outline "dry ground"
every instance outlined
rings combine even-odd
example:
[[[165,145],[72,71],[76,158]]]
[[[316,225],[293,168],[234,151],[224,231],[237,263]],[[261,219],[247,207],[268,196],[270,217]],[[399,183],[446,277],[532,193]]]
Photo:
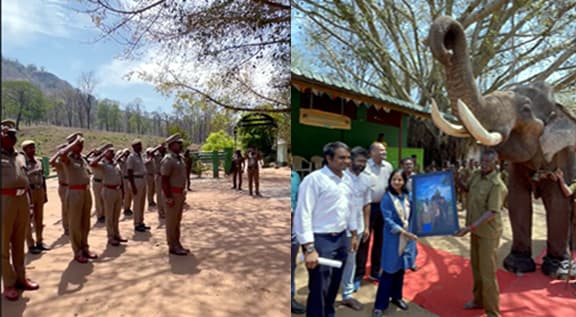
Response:
[[[469,256],[470,234],[465,237],[459,238],[450,236],[422,238],[420,242],[431,246],[435,248],[468,258]],[[366,282],[354,296],[357,299],[364,304],[364,309],[360,313],[343,306],[338,307],[337,312],[338,317],[370,317],[374,305],[377,286]],[[533,229],[533,251],[535,256],[543,252],[546,242],[546,235],[545,214],[543,206],[540,200],[536,200],[534,204]],[[508,216],[505,211],[503,216],[504,232],[501,240],[498,255],[498,263],[502,269],[502,261],[509,252],[512,240],[512,235]],[[410,308],[405,313],[391,304],[386,312],[386,316],[400,316],[425,317],[438,316],[413,303],[409,303]],[[299,263],[297,268],[296,277],[296,299],[302,303],[305,303],[307,296],[307,273],[303,263]],[[459,211],[460,224],[464,226],[465,216],[464,211]],[[337,299],[337,302],[341,300],[340,294]],[[293,317],[300,316],[292,314]]]
[[[289,236],[289,169],[264,169],[261,175],[263,198],[254,199],[245,190],[241,192],[230,190],[230,179],[192,179],[193,191],[188,193],[187,198],[190,208],[184,212],[182,223],[182,242],[194,255],[185,257],[169,256],[163,225],[159,223],[155,210],[145,211],[145,222],[152,227],[150,234],[134,233],[131,217],[126,219],[122,214],[120,224],[121,234],[130,240],[125,247],[110,247],[106,246],[105,227],[96,224],[93,215],[89,241],[92,249],[101,257],[90,264],[79,264],[72,260],[72,251],[67,237],[62,234],[60,219],[60,203],[57,197],[57,182],[52,179],[48,181],[49,201],[45,208],[45,242],[54,248],[42,255],[27,255],[27,275],[42,285],[39,291],[25,292],[18,302],[9,302],[2,298],[2,316],[19,317],[71,317],[80,316],[91,317],[114,316],[168,317],[191,316],[221,317],[228,316],[286,316],[289,309],[289,261],[290,257]]]

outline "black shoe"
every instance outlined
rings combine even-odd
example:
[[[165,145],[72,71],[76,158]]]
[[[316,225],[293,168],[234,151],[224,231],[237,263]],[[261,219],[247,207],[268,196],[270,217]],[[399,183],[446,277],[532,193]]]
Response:
[[[147,230],[150,230],[151,228],[151,227],[146,225],[143,223],[141,224],[140,225],[140,226]]]
[[[105,223],[105,216],[101,216],[97,218],[97,222],[102,224]]]
[[[45,244],[41,242],[40,242],[36,244],[36,248],[41,250],[42,251],[47,251],[51,249]]]
[[[64,235],[69,236],[69,229],[64,229]]]
[[[134,230],[140,232],[145,232],[147,231],[146,228],[140,225],[137,226],[136,225]]]
[[[34,254],[39,254],[43,251],[42,250],[35,246],[31,246],[33,247],[29,247],[29,253]]]
[[[127,216],[132,216],[133,214],[132,210],[128,209],[125,209],[124,211],[124,215]]]
[[[158,205],[154,202],[150,202],[152,203],[149,203],[149,207],[155,207]]]
[[[395,305],[401,309],[405,311],[408,310],[408,306],[404,300],[402,299],[395,299],[391,300],[391,303]]]
[[[291,304],[291,312],[294,314],[304,314],[306,310],[305,309],[304,305],[303,305],[299,303],[294,299],[292,299]]]

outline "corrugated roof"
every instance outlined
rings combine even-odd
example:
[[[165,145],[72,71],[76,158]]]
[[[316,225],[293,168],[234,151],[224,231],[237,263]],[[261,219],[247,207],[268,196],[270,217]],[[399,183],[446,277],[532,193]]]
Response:
[[[428,116],[430,115],[430,110],[419,105],[409,102],[384,94],[372,91],[368,89],[349,83],[350,82],[338,81],[338,82],[320,74],[318,74],[292,66],[291,69],[292,76],[301,77],[305,79],[315,81],[324,85],[331,86],[336,89],[346,91],[350,93],[372,98],[380,102],[408,110],[408,112],[416,112]]]

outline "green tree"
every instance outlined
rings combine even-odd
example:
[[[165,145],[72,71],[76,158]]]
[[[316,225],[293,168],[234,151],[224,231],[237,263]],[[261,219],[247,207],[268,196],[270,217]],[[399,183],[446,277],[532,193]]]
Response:
[[[228,135],[225,131],[221,130],[219,131],[210,133],[208,137],[202,147],[202,151],[217,151],[233,147],[234,140],[233,140],[232,136]]]
[[[17,129],[22,120],[26,121],[29,125],[32,122],[36,122],[42,119],[46,110],[46,102],[43,94],[37,87],[26,81],[7,81],[2,83],[2,106],[5,116],[10,117],[15,117]]]

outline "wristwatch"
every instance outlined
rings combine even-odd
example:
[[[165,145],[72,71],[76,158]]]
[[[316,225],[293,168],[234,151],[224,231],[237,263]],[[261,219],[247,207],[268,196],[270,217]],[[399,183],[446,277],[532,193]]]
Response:
[[[311,253],[315,251],[315,248],[313,243],[309,243],[311,244],[304,245],[303,248],[304,253],[307,254]]]

